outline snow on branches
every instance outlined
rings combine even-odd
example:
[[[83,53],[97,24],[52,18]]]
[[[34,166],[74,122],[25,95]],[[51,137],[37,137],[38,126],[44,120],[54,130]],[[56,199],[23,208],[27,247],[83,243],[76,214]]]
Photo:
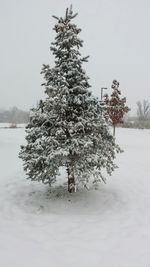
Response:
[[[93,179],[93,182],[105,181],[102,170],[105,169],[109,175],[116,167],[114,160],[116,153],[121,150],[115,143],[114,138],[110,132],[107,121],[103,115],[100,103],[92,94],[90,90],[89,78],[83,68],[83,64],[88,61],[88,57],[82,57],[79,50],[83,46],[83,42],[78,36],[81,30],[71,21],[77,16],[73,13],[72,8],[66,10],[65,17],[61,18],[54,16],[57,22],[54,28],[56,35],[55,39],[51,46],[51,50],[55,58],[54,68],[44,64],[41,72],[44,77],[44,83],[46,98],[40,101],[36,108],[32,110],[29,123],[26,129],[26,138],[27,144],[21,148],[20,157],[24,162],[24,168],[29,178],[34,181],[41,181],[50,185],[56,182],[58,175],[60,175],[60,167],[64,167],[66,171],[69,192],[75,192],[79,184],[86,186],[89,181]]]

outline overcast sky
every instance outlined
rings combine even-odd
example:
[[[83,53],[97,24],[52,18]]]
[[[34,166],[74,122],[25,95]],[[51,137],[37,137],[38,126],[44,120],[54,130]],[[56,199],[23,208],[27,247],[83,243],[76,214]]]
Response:
[[[150,21],[150,0],[144,0],[65,0],[0,0],[0,108],[8,108],[14,106],[24,109],[28,109],[36,105],[37,101],[44,96],[44,89],[40,86],[42,82],[42,77],[40,74],[41,67],[43,63],[53,65],[53,58],[49,49],[50,45],[54,38],[55,34],[52,30],[55,21],[51,15],[63,16],[66,8],[72,3],[74,11],[80,13],[74,21],[82,30],[80,36],[84,41],[84,48],[82,51],[83,56],[90,55],[89,62],[84,67],[91,79],[92,91],[96,96],[100,95],[100,87],[109,87],[108,93],[111,92],[110,87],[113,79],[118,79],[120,83],[120,88],[122,92],[122,96],[126,96],[128,104],[134,112],[137,100],[146,99],[150,101],[150,35],[149,31]]]

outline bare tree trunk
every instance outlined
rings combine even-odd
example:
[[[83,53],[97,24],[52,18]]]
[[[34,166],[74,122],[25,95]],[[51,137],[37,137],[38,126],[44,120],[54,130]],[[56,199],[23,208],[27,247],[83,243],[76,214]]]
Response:
[[[67,169],[68,177],[68,192],[72,193],[76,191],[75,179],[74,174],[74,167],[72,163],[73,162],[69,162]]]
[[[115,136],[115,125],[113,125],[113,136]]]

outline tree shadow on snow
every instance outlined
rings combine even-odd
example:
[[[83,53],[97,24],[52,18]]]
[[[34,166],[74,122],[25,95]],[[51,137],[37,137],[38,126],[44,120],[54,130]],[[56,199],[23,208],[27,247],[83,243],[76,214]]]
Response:
[[[124,209],[126,205],[126,203],[123,197],[122,192],[119,191],[119,189],[111,186],[105,185],[100,184],[97,189],[92,188],[89,190],[85,189],[81,189],[75,193],[70,194],[67,190],[66,185],[62,186],[56,186],[50,189],[47,185],[35,184],[30,182],[26,182],[28,183],[19,186],[13,196],[15,204],[21,209],[26,212],[32,213],[51,214],[70,214],[75,215],[80,214],[84,215],[85,214],[94,214],[114,212],[118,212]]]

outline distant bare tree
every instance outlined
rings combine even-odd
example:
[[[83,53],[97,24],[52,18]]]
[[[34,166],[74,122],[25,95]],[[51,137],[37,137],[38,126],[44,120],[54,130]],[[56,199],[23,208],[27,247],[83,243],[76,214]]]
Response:
[[[7,110],[0,109],[0,122],[5,122],[9,123],[13,125],[20,123],[27,123],[29,120],[29,113],[28,111],[24,111],[19,109],[16,107],[12,107],[11,109]]]
[[[17,123],[18,109],[15,105],[14,107],[10,109],[9,115],[9,119],[11,124],[14,125]]]
[[[139,101],[137,103],[137,116],[140,121],[144,121],[149,119],[150,117],[150,104],[147,100],[143,100],[143,102]]]

